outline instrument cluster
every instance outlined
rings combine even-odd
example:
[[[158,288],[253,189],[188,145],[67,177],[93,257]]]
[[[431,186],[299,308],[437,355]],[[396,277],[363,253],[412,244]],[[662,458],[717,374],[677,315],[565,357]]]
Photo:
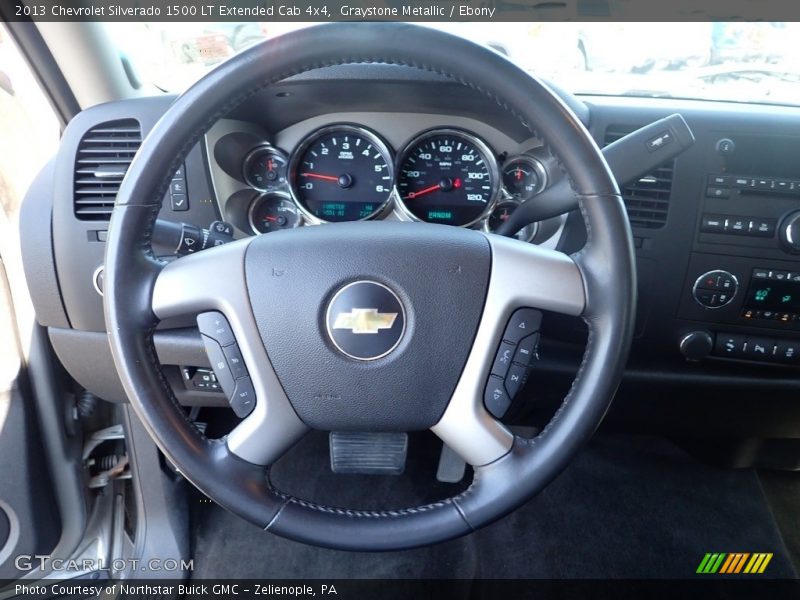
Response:
[[[438,128],[424,131],[409,141],[397,153],[374,131],[355,124],[338,124],[320,128],[306,136],[290,154],[267,143],[250,150],[244,158],[242,172],[244,181],[259,194],[249,207],[249,223],[254,233],[266,233],[301,225],[386,218],[392,212],[400,219],[494,230],[509,217],[518,204],[535,196],[547,186],[549,175],[542,159],[533,153],[510,157],[498,156],[486,142],[467,130],[452,128]],[[530,242],[536,229],[529,227],[517,234],[520,238]]]

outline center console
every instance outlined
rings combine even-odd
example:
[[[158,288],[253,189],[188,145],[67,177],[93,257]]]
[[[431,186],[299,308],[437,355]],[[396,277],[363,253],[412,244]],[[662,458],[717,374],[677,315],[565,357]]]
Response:
[[[679,318],[702,323],[703,329],[683,336],[680,341],[681,351],[692,359],[708,357],[726,360],[743,360],[800,367],[800,158],[800,137],[721,133],[709,162],[699,209],[693,249],[679,306]]]

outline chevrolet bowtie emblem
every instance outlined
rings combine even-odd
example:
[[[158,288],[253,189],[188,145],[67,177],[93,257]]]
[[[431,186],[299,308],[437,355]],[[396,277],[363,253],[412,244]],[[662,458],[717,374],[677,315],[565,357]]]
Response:
[[[390,329],[393,325],[399,313],[379,313],[377,308],[354,308],[350,312],[338,314],[333,325],[333,329],[349,329],[355,334],[376,334],[383,329]]]

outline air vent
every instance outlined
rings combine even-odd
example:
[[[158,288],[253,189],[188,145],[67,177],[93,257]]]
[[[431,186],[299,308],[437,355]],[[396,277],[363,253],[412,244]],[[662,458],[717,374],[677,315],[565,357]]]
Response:
[[[653,172],[626,186],[621,190],[631,226],[640,228],[653,229],[662,228],[666,224],[671,194],[674,165],[674,161],[670,160],[656,168]],[[636,130],[638,126],[611,125],[606,130],[604,138],[604,145],[608,145],[626,135]]]
[[[74,213],[79,220],[90,220],[109,221],[121,182],[134,156],[141,144],[141,127],[135,120],[120,120],[99,125],[88,131],[82,139],[78,149],[75,167],[74,194]]]

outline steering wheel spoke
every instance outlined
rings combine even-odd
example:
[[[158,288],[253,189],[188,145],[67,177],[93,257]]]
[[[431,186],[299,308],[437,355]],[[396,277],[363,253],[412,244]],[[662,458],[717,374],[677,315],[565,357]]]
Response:
[[[234,394],[239,393],[239,389],[252,387],[255,397],[255,404],[250,413],[228,434],[226,442],[231,452],[248,462],[260,465],[272,464],[309,429],[294,412],[274,371],[258,332],[247,291],[244,270],[244,259],[250,240],[243,240],[178,259],[164,267],[157,277],[153,291],[152,310],[159,319],[208,311],[219,311],[227,319],[234,339],[232,344],[223,341],[225,351],[234,344],[238,346],[246,372],[234,381]],[[227,364],[211,366],[232,370]]]
[[[582,315],[585,305],[584,280],[576,263],[564,254],[501,236],[488,235],[492,250],[492,267],[484,310],[473,345],[462,374],[445,413],[432,430],[467,462],[474,466],[486,465],[500,458],[512,448],[513,436],[506,427],[491,415],[484,405],[485,394],[492,394],[489,377],[503,333],[514,310],[525,307],[548,310],[574,316]]]

